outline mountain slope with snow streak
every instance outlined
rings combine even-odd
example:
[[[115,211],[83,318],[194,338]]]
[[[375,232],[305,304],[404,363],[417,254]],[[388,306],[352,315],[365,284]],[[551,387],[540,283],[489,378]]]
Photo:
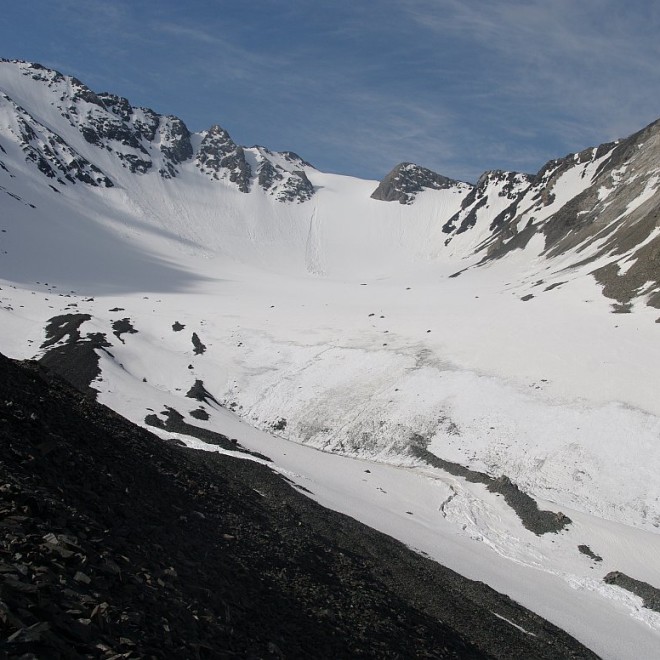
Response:
[[[67,355],[98,355],[100,374],[92,384],[100,400],[138,424],[155,414],[167,429],[168,408],[182,414],[187,424],[227,433],[276,460],[280,470],[311,490],[320,501],[370,523],[464,573],[488,582],[568,630],[604,657],[649,657],[660,642],[660,618],[635,596],[602,580],[613,570],[660,588],[660,406],[656,394],[660,362],[658,293],[658,123],[625,140],[549,162],[537,175],[489,171],[473,187],[408,164],[391,178],[397,190],[372,197],[380,183],[320,172],[293,153],[236,145],[220,126],[191,134],[181,120],[141,108],[110,94],[96,94],[74,79],[26,62],[0,62],[0,351],[13,357],[37,359],[55,348]],[[504,497],[488,489],[504,476],[541,509],[572,520],[556,533],[534,534]],[[50,319],[78,314],[79,327],[44,348]],[[212,398],[194,399],[198,381]],[[369,485],[369,478],[383,469],[385,482]],[[603,561],[593,560],[577,547],[586,546]],[[102,335],[107,346],[83,346]],[[201,440],[181,435],[187,442],[208,449]],[[424,451],[446,463],[441,469]]]

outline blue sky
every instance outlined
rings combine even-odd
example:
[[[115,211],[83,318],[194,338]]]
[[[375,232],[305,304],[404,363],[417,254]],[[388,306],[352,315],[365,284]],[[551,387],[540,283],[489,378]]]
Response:
[[[153,0],[4,0],[0,20],[1,56],[37,61],[78,77],[96,91],[110,91],[127,97],[133,104],[180,116],[193,131],[219,123],[241,144],[293,150],[323,170],[379,179],[400,161],[413,161],[455,178],[473,181],[486,169],[499,168],[535,172],[548,159],[629,134],[660,117],[660,4],[655,0],[431,0],[231,0]]]

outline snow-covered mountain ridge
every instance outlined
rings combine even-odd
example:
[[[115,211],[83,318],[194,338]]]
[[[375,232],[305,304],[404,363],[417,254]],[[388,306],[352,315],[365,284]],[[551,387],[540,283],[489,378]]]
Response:
[[[406,162],[380,183],[321,172],[292,153],[237,145],[221,126],[192,134],[179,119],[158,114],[110,94],[97,94],[73,79],[35,65],[3,61],[0,72],[0,352],[19,358],[41,358],[76,377],[87,376],[101,401],[137,423],[158,423],[157,432],[209,449],[186,433],[194,426],[240,438],[255,432],[253,449],[277,459],[282,471],[326,502],[358,517],[476,578],[488,581],[569,628],[604,656],[603,646],[621,649],[637,634],[650,649],[660,633],[660,618],[601,579],[616,570],[660,588],[660,483],[660,405],[656,394],[660,355],[658,313],[658,122],[627,139],[549,162],[537,175],[495,171],[485,173],[475,185],[455,181]],[[572,520],[557,533],[536,534],[491,486],[513,495],[510,482],[544,512]],[[348,476],[332,473],[309,447],[360,458]],[[595,613],[586,628],[575,630],[582,609]],[[390,475],[376,486],[363,480],[369,474]],[[588,546],[603,562],[590,559],[577,546]],[[525,580],[508,579],[513,567],[524,572]],[[469,564],[473,554],[486,563]]]
[[[658,209],[660,205],[658,160],[660,124],[656,122],[622,142],[606,144],[547,163],[536,175],[501,171],[485,172],[475,186],[450,179],[409,162],[396,166],[378,185],[363,183],[371,199],[410,205],[415,210],[397,215],[414,225],[403,238],[401,227],[389,228],[385,217],[378,228],[363,226],[339,238],[345,242],[370,238],[359,233],[383,230],[390,250],[402,242],[410,251],[407,261],[428,258],[469,259],[476,254],[483,262],[526,247],[531,257],[540,255],[564,268],[592,266],[588,271],[604,286],[604,293],[625,307],[636,298],[660,307]],[[188,208],[204,183],[191,176],[193,172],[243,193],[265,194],[278,202],[303,204],[316,196],[317,206],[329,206],[317,194],[326,186],[321,173],[292,152],[274,153],[263,147],[246,148],[235,144],[225,129],[217,126],[192,135],[181,119],[130,105],[128,100],[109,93],[95,93],[78,80],[33,63],[1,61],[2,117],[1,145],[19,150],[18,158],[34,165],[56,191],[69,181],[105,187],[118,185],[134,198],[154,187],[153,176],[178,180],[182,185],[170,187]],[[297,226],[293,231],[278,211],[261,203],[257,212],[275,216],[266,232],[247,231],[247,241],[272,240],[256,234],[277,232],[299,261],[304,250],[307,271],[335,271],[332,265],[316,263],[319,251],[329,254],[338,238],[317,230],[309,216],[319,216],[316,208],[285,213]],[[365,217],[355,199],[333,200],[342,213]],[[397,213],[372,207],[368,216],[393,216]],[[529,241],[535,234],[543,238],[543,246],[528,248]],[[413,216],[433,214],[432,227]],[[308,224],[303,246],[300,224]],[[161,224],[172,225],[158,208]],[[227,191],[223,188],[214,190],[211,199]],[[209,245],[209,236],[200,236],[200,244]],[[136,175],[127,186],[127,173]],[[381,263],[392,263],[384,254]],[[359,206],[367,206],[366,194]],[[148,174],[149,184],[139,177]]]
[[[178,176],[180,164],[192,159],[201,172],[214,179],[226,179],[246,193],[254,183],[279,198],[302,201],[308,197],[308,184],[302,168],[309,165],[291,153],[273,154],[266,149],[254,147],[248,156],[243,148],[235,144],[224,130],[216,126],[193,137],[181,119],[170,115],[163,116],[147,108],[133,107],[127,99],[108,93],[97,94],[76,79],[31,63],[3,60],[2,64],[6,87],[12,89],[12,99],[4,92],[3,99],[18,119],[13,123],[6,120],[5,129],[19,144],[45,175],[61,184],[65,181],[80,181],[93,185],[114,186],[112,179],[107,176],[100,181],[80,174],[78,168],[90,158],[100,158],[96,150],[87,148],[86,143],[113,155],[120,165],[133,173],[145,174],[153,170],[166,179]],[[63,134],[71,143],[65,157],[58,154],[55,145],[63,142]],[[38,109],[45,101],[53,111],[44,116],[45,125],[39,118],[44,109]],[[255,159],[258,164],[254,174],[247,158]],[[106,169],[116,166],[105,159]],[[193,151],[191,140],[197,140],[197,149]],[[33,116],[19,103],[33,109]]]

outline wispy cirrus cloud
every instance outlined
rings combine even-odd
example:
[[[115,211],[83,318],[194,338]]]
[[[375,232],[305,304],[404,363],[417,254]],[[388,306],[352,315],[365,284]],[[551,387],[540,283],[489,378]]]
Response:
[[[189,40],[203,44],[208,44],[213,46],[224,45],[226,42],[217,35],[205,29],[198,26],[189,26],[178,24],[157,21],[151,24],[151,29],[162,34],[182,39]]]
[[[121,93],[134,102],[181,116],[194,131],[219,122],[241,143],[293,149],[323,169],[380,178],[399,161],[411,160],[458,178],[473,180],[486,168],[511,168],[535,171],[549,158],[630,133],[660,115],[660,5],[654,0],[637,0],[632,7],[613,0],[497,0],[380,0],[376,3],[336,0],[332,3],[311,3],[306,0],[256,0],[250,4],[226,0],[192,0],[184,4],[163,0],[156,5],[125,0],[81,2],[34,0],[30,4],[9,0],[3,7],[4,24],[13,28],[0,36],[26,59],[36,59],[78,76],[93,87]],[[15,30],[20,25],[30,26],[22,35]]]
[[[658,92],[660,85],[660,41],[656,38],[660,27],[660,6],[652,2],[635,3],[638,11],[613,0],[556,0],[552,2],[508,0],[494,3],[460,2],[456,0],[402,0],[401,8],[420,29],[434,34],[437,38],[450,37],[487,54],[487,70],[493,74],[492,84],[497,86],[496,108],[519,109],[520,114],[536,112],[540,121],[530,117],[529,125],[542,124],[546,129],[561,132],[568,142],[583,136],[603,139],[622,136],[660,115]]]

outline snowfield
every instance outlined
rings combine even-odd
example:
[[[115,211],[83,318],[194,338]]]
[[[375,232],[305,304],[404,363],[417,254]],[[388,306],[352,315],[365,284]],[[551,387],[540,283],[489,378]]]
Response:
[[[113,188],[54,184],[26,161],[18,144],[7,138],[15,130],[12,113],[1,114],[0,193],[0,351],[13,358],[40,358],[48,319],[63,314],[90,314],[80,333],[104,333],[110,346],[100,352],[99,400],[138,424],[169,406],[184,415],[188,423],[220,432],[273,459],[275,468],[322,504],[348,514],[473,579],[483,580],[568,631],[604,658],[655,658],[660,650],[660,613],[644,607],[640,598],[602,579],[615,570],[660,589],[660,352],[658,310],[636,300],[629,314],[617,314],[590,273],[605,260],[578,265],[578,249],[547,261],[540,234],[502,258],[476,266],[484,255],[472,251],[489,238],[488,223],[504,206],[495,198],[490,214],[480,210],[476,229],[447,238],[441,227],[460,209],[467,190],[460,187],[420,192],[412,206],[370,199],[377,183],[304,169],[316,192],[308,202],[280,203],[256,188],[244,194],[228,183],[202,176],[192,161],[181,163],[176,178],[128,172],[49,109],[51,92],[11,74],[0,84],[21,106],[44,108],[40,121],[113,179]],[[501,495],[424,462],[409,450],[417,442],[438,457],[494,477],[506,475],[545,510],[564,513],[573,522],[559,532],[537,535],[529,531]],[[559,176],[548,214],[582,192],[600,162],[595,160]],[[198,402],[185,395],[198,380],[218,403]],[[222,451],[188,436],[152,429],[207,451]],[[113,335],[113,323],[128,318],[137,333]],[[188,418],[191,410],[202,407],[209,420]],[[205,345],[196,353],[192,333]],[[245,150],[255,164],[260,152]],[[600,561],[577,549],[585,545]]]

